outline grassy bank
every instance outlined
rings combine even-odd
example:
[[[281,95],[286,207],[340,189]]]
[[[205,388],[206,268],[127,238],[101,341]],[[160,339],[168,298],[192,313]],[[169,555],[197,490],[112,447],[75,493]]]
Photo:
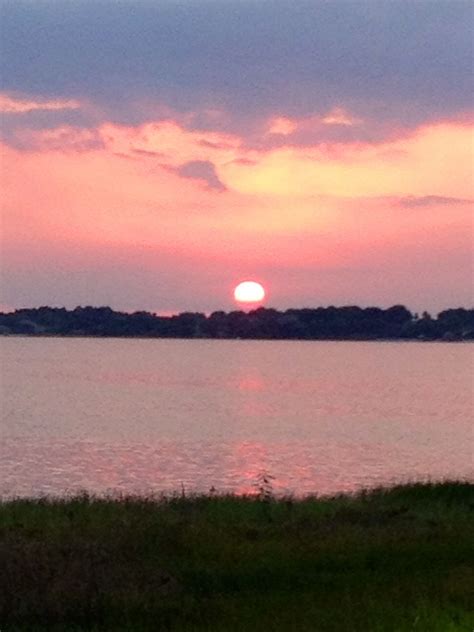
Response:
[[[83,497],[59,501],[14,500],[0,504],[0,630],[124,630],[345,631],[471,631],[474,627],[474,485],[462,483],[410,485],[331,499],[271,500],[236,497],[175,498],[162,501],[143,499],[100,500]]]

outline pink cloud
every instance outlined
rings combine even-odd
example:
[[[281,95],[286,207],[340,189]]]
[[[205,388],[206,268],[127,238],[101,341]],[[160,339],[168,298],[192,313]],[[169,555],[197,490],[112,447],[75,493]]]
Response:
[[[65,110],[78,109],[82,106],[77,100],[46,100],[42,101],[38,100],[25,99],[11,96],[12,95],[4,94],[0,94],[0,112],[20,114],[40,110],[46,111]]]
[[[264,139],[267,138],[272,146],[283,145],[309,145],[327,140],[328,128],[347,128],[360,125],[363,121],[355,117],[347,110],[341,107],[335,107],[325,114],[316,114],[300,118],[292,118],[285,116],[276,116],[269,119],[266,124],[266,128]]]
[[[474,208],[474,199],[466,199],[454,197],[446,197],[434,195],[427,195],[425,196],[409,196],[402,198],[398,198],[395,203],[400,206],[406,208],[430,208],[438,206],[449,206],[468,205]]]
[[[298,127],[299,123],[295,120],[285,117],[277,117],[270,120],[268,134],[273,134],[278,135],[287,136],[295,132]]]
[[[322,118],[322,122],[326,125],[333,125],[352,126],[361,123],[361,120],[354,117],[343,108],[339,107],[335,107]]]
[[[16,136],[16,140],[19,146],[31,151],[37,151],[84,152],[103,147],[103,142],[99,130],[86,128],[81,128],[66,125],[55,128],[39,130],[34,130],[26,128],[17,131]]]

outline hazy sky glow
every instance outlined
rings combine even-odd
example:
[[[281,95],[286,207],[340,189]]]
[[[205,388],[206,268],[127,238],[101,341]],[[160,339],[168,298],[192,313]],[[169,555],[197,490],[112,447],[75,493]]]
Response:
[[[385,1],[169,0],[161,2],[12,1],[2,3],[0,110],[2,114],[2,305],[7,308],[45,305],[105,305],[129,311],[140,309],[163,312],[233,308],[232,293],[237,282],[251,277],[265,284],[269,305],[280,308],[335,304],[386,305],[402,303],[415,310],[473,304],[473,61],[472,30],[474,7],[470,1]]]

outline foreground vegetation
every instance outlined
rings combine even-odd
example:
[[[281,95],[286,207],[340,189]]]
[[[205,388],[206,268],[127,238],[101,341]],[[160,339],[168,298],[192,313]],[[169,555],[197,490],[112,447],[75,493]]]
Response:
[[[474,484],[455,482],[434,484],[415,484],[333,498],[273,499],[264,485],[257,498],[229,496],[97,499],[84,496],[61,500],[13,500],[0,503],[0,629],[6,630],[105,630],[364,631],[471,631],[474,627]]]

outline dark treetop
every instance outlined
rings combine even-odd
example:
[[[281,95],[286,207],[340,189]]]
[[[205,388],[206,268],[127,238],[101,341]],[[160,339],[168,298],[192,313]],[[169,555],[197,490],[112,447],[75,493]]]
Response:
[[[78,307],[74,309],[44,307],[29,309],[20,309],[10,313],[0,313],[0,334],[79,336],[106,336],[129,337],[253,339],[303,339],[316,340],[339,339],[348,340],[398,339],[455,340],[474,340],[474,309],[457,308],[443,311],[433,318],[426,311],[422,315],[412,314],[405,306],[397,305],[386,309],[374,307],[362,308],[356,306],[292,309],[281,311],[261,307],[252,311],[214,312],[208,316],[202,313],[187,312],[172,316],[159,316],[142,311],[129,314],[115,311],[108,307]]]

